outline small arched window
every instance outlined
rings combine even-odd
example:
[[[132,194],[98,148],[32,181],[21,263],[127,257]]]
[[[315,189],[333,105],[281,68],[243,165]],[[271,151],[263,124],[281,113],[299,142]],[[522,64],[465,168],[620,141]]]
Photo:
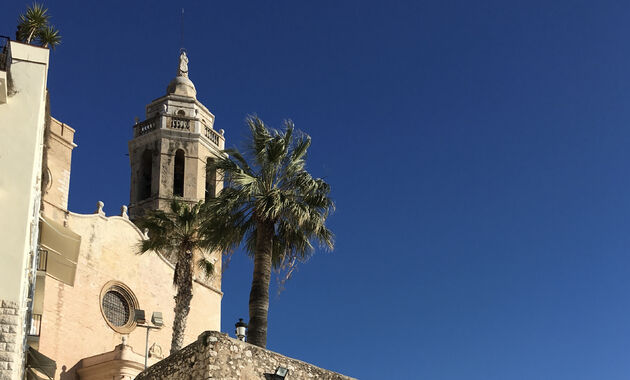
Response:
[[[173,196],[177,196],[184,197],[184,184],[185,162],[185,155],[183,150],[179,149],[175,152],[174,169],[173,192]]]
[[[178,116],[186,116],[185,113],[185,111],[183,110],[178,110],[177,113]]]
[[[206,201],[216,196],[216,170],[213,166],[214,162],[213,158],[207,158],[206,169],[205,193],[205,199]]]
[[[153,157],[152,151],[146,148],[142,155],[141,162],[138,191],[138,201],[143,200],[149,198],[151,195],[152,175]]]

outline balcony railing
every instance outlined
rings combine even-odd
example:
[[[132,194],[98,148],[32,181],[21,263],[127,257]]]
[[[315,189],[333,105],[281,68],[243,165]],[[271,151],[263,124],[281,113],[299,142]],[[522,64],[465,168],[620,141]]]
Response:
[[[185,132],[191,132],[200,134],[218,147],[222,148],[223,135],[211,128],[201,123],[199,119],[190,117],[160,114],[159,114],[144,121],[136,123],[133,127],[134,129],[134,137],[138,137],[146,134],[158,129],[165,128]]]
[[[39,249],[38,253],[37,262],[37,271],[46,271],[47,269],[47,265],[48,251],[44,249]]]
[[[191,120],[186,118],[173,116],[171,119],[170,123],[169,128],[173,129],[182,130],[190,130],[190,122]]]
[[[205,129],[204,134],[207,138],[211,140],[215,145],[219,146],[219,142],[220,136],[217,132],[210,128],[211,127],[204,126]]]
[[[6,71],[8,63],[9,55],[9,43],[10,41],[9,37],[4,36],[0,36],[0,71]]]
[[[157,117],[154,117],[135,124],[134,127],[134,135],[135,137],[143,135],[157,128]]]
[[[30,328],[28,334],[30,336],[39,337],[41,332],[41,325],[42,315],[40,314],[33,314],[32,316]]]

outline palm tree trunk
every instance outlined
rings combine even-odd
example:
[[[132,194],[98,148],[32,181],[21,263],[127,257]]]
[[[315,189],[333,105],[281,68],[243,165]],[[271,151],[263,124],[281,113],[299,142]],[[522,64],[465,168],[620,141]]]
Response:
[[[269,289],[271,273],[272,259],[272,248],[274,232],[274,224],[270,222],[257,222],[257,230],[254,263],[254,270],[249,302],[249,320],[247,336],[247,341],[252,344],[265,348],[267,339],[268,316],[269,300]]]
[[[185,328],[186,328],[187,317],[189,313],[192,296],[192,253],[188,251],[179,257],[175,268],[175,275],[174,280],[177,291],[175,299],[173,330],[170,354],[173,354],[180,350],[183,344]]]
[[[36,29],[35,27],[31,27],[31,30],[26,41],[27,44],[30,44],[35,33]]]

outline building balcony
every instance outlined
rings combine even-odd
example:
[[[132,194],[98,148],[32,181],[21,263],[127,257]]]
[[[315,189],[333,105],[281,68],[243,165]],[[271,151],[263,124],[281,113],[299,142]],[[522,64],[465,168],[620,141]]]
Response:
[[[185,116],[160,114],[141,122],[137,122],[134,126],[134,138],[147,134],[159,129],[165,129],[198,134],[220,149],[223,149],[225,140],[223,130],[217,131],[203,124],[199,118]]]

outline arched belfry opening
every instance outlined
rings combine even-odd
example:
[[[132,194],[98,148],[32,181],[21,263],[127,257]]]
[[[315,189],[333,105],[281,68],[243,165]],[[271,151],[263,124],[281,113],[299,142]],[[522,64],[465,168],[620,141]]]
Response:
[[[145,149],[142,155],[141,161],[141,165],[139,183],[138,201],[148,199],[151,195],[152,177],[153,161],[153,152],[149,149]]]
[[[216,197],[216,170],[214,167],[214,158],[208,157],[206,161],[206,170],[205,193],[205,200],[207,201],[212,198]]]
[[[182,149],[178,149],[175,154],[174,165],[173,193],[174,196],[184,197],[185,158],[185,154]]]

